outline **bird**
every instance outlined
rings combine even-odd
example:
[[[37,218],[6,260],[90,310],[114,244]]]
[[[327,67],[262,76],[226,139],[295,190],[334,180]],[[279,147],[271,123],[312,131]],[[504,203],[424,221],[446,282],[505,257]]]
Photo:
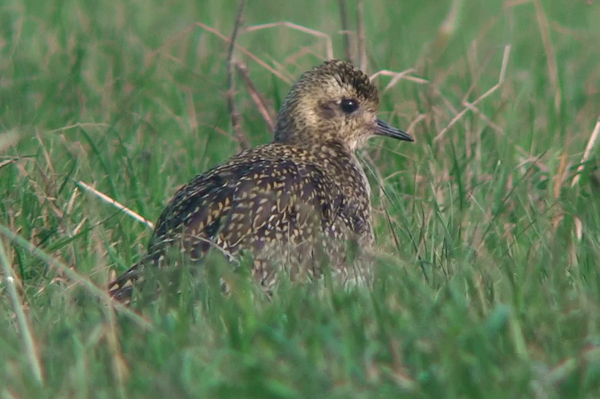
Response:
[[[201,263],[211,248],[219,249],[231,262],[248,252],[253,258],[251,269],[253,279],[266,290],[272,289],[279,271],[286,270],[291,278],[318,278],[322,273],[323,257],[340,276],[348,276],[351,268],[346,254],[349,242],[359,249],[370,248],[374,243],[369,181],[355,153],[373,136],[383,136],[406,141],[415,141],[410,135],[378,119],[379,99],[378,89],[364,72],[344,60],[328,60],[303,73],[293,85],[285,99],[278,114],[272,142],[243,151],[221,164],[197,176],[177,191],[159,217],[145,255],[140,261],[109,284],[110,295],[119,300],[131,298],[132,288],[149,267],[156,271],[174,262],[173,252],[193,264]]]

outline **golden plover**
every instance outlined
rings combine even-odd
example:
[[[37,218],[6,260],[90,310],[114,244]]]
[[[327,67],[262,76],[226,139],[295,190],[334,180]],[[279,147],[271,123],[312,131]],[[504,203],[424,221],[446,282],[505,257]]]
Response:
[[[334,270],[347,274],[346,245],[350,240],[360,248],[371,246],[373,239],[369,183],[355,153],[369,137],[377,135],[412,141],[412,137],[377,118],[379,102],[378,91],[366,74],[344,61],[330,60],[304,73],[289,92],[279,113],[272,143],[241,152],[227,162],[199,175],[176,193],[158,220],[145,257],[134,266],[110,284],[112,296],[127,299],[131,294],[131,283],[141,277],[144,268],[173,265],[170,253],[183,254],[191,263],[199,262],[212,246],[218,246],[229,258],[239,256],[241,252],[250,252],[254,259],[252,274],[268,290],[275,280],[276,270],[288,269],[291,278],[301,274],[312,278],[320,274],[319,257],[325,256]]]

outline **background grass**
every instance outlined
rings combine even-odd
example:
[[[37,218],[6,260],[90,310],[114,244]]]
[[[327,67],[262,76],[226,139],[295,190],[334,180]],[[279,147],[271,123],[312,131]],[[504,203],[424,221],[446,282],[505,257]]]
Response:
[[[153,221],[179,185],[238,151],[226,104],[227,42],[195,23],[199,22],[229,37],[238,5],[231,1],[3,1],[0,9],[0,224],[53,258],[41,259],[14,239],[2,238],[38,357],[27,357],[24,336],[8,297],[6,272],[0,284],[0,394],[3,398],[110,397],[294,398],[301,397],[364,398],[391,397],[476,398],[597,398],[600,391],[600,193],[597,150],[585,163],[578,184],[571,186],[600,109],[600,65],[598,61],[600,6],[597,1],[368,1],[363,8],[369,71],[415,69],[409,74],[425,82],[403,79],[382,93],[381,117],[410,131],[418,141],[411,145],[375,138],[362,156],[377,167],[380,179],[372,178],[378,248],[384,253],[373,290],[284,285],[270,302],[253,294],[253,287],[243,284],[227,299],[209,289],[185,291],[176,303],[161,300],[137,310],[150,326],[113,311],[88,288],[55,266],[58,261],[100,287],[139,258],[152,232],[144,225],[78,188],[77,180],[88,184]],[[324,39],[282,27],[241,34],[237,43],[278,72],[278,76],[239,50],[234,55],[247,65],[252,82],[276,110],[295,76],[326,57]],[[344,57],[338,2],[315,0],[292,2],[252,0],[244,12],[245,26],[286,20],[329,34],[337,57]],[[270,141],[271,134],[238,76],[236,102],[246,139],[253,145]],[[492,94],[477,100],[498,82],[504,58],[506,66],[505,80]],[[350,29],[356,29],[356,2],[348,1]],[[392,77],[378,76],[378,83],[383,91]],[[44,381],[35,378],[36,360]],[[8,145],[16,133],[19,144]]]

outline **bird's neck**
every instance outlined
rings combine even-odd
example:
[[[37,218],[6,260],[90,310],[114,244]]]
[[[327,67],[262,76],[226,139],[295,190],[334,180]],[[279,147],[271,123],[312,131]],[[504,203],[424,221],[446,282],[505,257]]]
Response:
[[[360,186],[364,188],[368,195],[370,191],[369,185],[364,171],[353,149],[346,143],[337,138],[335,132],[327,133],[326,131],[317,133],[297,130],[294,135],[286,135],[281,133],[275,135],[275,142],[282,144],[301,148],[310,152],[321,168],[343,184],[347,183],[346,180],[352,181],[358,179]]]
[[[350,150],[345,144],[335,140],[330,140],[314,145],[308,150],[320,161],[321,167],[343,184],[349,184],[348,187],[359,185],[361,189],[364,189],[367,195],[370,193],[370,187],[365,173],[354,151]]]
[[[321,137],[321,139],[317,140],[303,139],[305,140],[287,140],[282,144],[300,148],[306,150],[314,156],[318,162],[320,164],[328,169],[329,165],[345,164],[351,161],[357,160],[355,153],[345,144],[340,141],[333,138],[330,139]]]
[[[338,160],[341,162],[346,162],[351,159],[356,159],[356,155],[348,146],[343,143],[339,141],[334,139],[330,139],[312,143],[308,145],[309,150],[322,159],[327,160]]]

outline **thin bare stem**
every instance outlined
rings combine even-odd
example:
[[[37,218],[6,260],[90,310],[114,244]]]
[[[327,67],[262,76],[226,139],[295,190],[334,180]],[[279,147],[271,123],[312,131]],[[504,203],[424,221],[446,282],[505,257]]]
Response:
[[[5,283],[12,306],[17,318],[17,322],[30,368],[35,379],[40,385],[44,384],[41,366],[35,348],[33,336],[20,299],[15,286],[15,276],[4,249],[2,241],[0,239],[0,261],[2,268]]]
[[[326,47],[326,53],[327,59],[333,59],[334,57],[332,41],[331,37],[328,34],[286,21],[276,22],[250,26],[245,29],[245,33],[248,33],[263,29],[274,28],[272,27],[284,26],[294,30],[300,31],[314,36],[320,37],[325,39]]]
[[[12,159],[10,159],[0,162],[0,169],[5,166],[9,164],[12,164],[16,162],[16,161]]]
[[[357,34],[358,54],[360,62],[360,68],[362,71],[366,71],[367,66],[366,41],[364,23],[364,4],[362,0],[358,0],[357,9]]]
[[[346,0],[338,0],[339,7],[341,24],[342,28],[344,44],[345,57],[348,62],[352,62],[352,56],[349,33],[350,31],[348,24],[348,17]]]
[[[504,129],[493,122],[480,110],[475,106],[465,101],[462,105],[468,108],[481,118],[487,125],[498,133],[502,135],[506,134],[505,133]]]
[[[229,44],[227,60],[228,71],[226,96],[231,120],[232,128],[235,136],[243,149],[246,149],[250,147],[247,137],[243,133],[241,127],[241,117],[235,106],[235,81],[234,77],[235,71],[235,66],[233,54],[235,47],[235,43],[238,36],[239,29],[243,22],[243,11],[246,4],[246,0],[241,0]]]
[[[524,4],[533,1],[531,0],[508,0],[504,2],[503,6],[506,8],[510,8]]]
[[[144,224],[151,229],[154,229],[154,224],[140,215],[123,205],[104,194],[92,187],[81,181],[75,181],[76,185],[81,188],[95,195],[105,202],[109,203],[129,216],[140,222]]]
[[[504,82],[507,65],[510,53],[511,45],[505,45],[501,69],[498,81],[496,85],[495,85],[470,104],[470,106],[465,106],[465,108],[455,116],[445,128],[441,130],[439,134],[434,138],[434,143],[440,140],[449,129],[465,115],[467,111],[471,110],[471,108],[475,106],[484,99],[488,97],[501,87],[502,83]]]
[[[254,61],[286,83],[291,84],[293,80],[283,75],[283,74],[272,67],[242,46],[235,44],[235,48],[239,51],[246,55]],[[218,30],[200,22],[196,22],[195,25],[200,27],[209,32],[215,35],[225,42],[229,43],[231,40],[219,32]],[[246,28],[247,33],[250,28]],[[182,33],[187,33],[188,29]]]
[[[554,177],[555,182],[554,183],[553,194],[556,199],[558,199],[560,195],[561,191],[562,184],[567,170],[568,159],[567,148],[564,148],[562,153],[558,170]]]
[[[446,17],[440,27],[438,33],[438,40],[442,40],[443,42],[447,42],[450,37],[454,35],[458,26],[460,15],[460,11],[462,4],[462,0],[454,0],[451,5],[451,7]]]
[[[538,24],[546,56],[549,76],[555,96],[555,110],[560,110],[561,102],[561,92],[558,80],[558,69],[556,63],[556,58],[554,49],[551,44],[550,40],[549,25],[540,0],[533,0],[536,12],[536,17]]]
[[[267,101],[264,97],[256,88],[249,76],[248,71],[246,65],[242,62],[236,62],[236,67],[239,74],[240,74],[246,85],[249,93],[253,101],[254,102],[266,123],[269,127],[271,131],[274,131],[276,118],[274,110],[269,105]]]
[[[424,79],[408,75],[415,70],[412,68],[407,70],[399,72],[388,70],[381,70],[376,72],[370,76],[370,80],[373,81],[380,76],[391,76],[392,80],[386,87],[384,91],[390,88],[401,80],[407,80],[415,82],[415,83],[424,84],[428,83],[428,81]]]
[[[582,172],[584,168],[584,163],[589,159],[590,155],[595,148],[598,143],[600,136],[600,118],[598,118],[594,128],[586,146],[585,150],[576,174],[572,182],[572,186],[575,186],[579,181]]]
[[[66,126],[52,130],[46,131],[49,133],[55,133],[62,132],[73,129],[77,128],[92,127],[103,127],[107,128],[111,126],[110,125],[105,123],[74,123],[76,124]]]

